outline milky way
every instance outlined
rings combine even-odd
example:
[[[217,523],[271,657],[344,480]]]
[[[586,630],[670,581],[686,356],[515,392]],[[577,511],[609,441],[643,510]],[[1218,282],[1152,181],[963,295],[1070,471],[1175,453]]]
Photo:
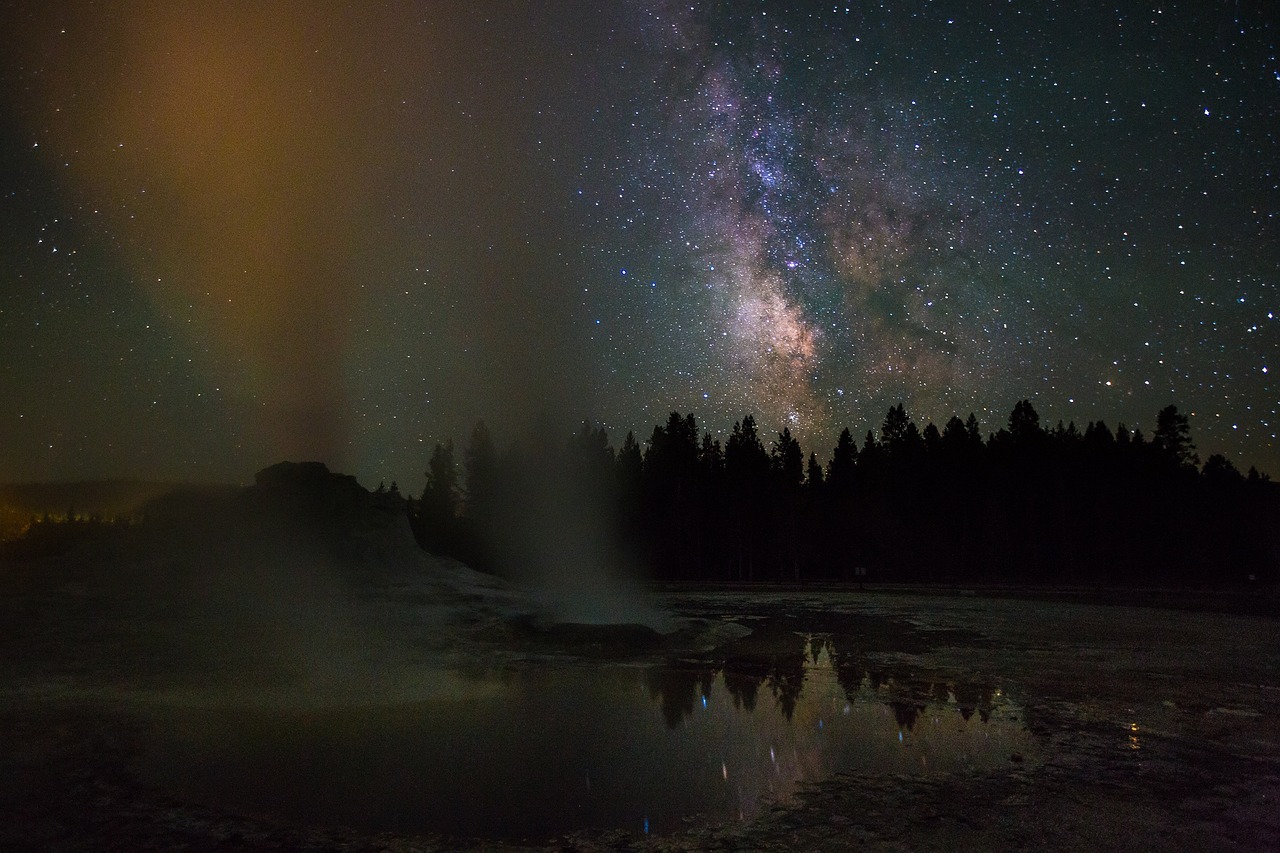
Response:
[[[1029,396],[1049,419],[1108,419],[1143,425],[1163,398],[1194,410],[1200,428],[1274,445],[1276,398],[1266,363],[1275,344],[1276,252],[1257,239],[1273,232],[1277,206],[1274,132],[1263,119],[1276,116],[1274,24],[1257,10],[1136,12],[1119,6],[1095,10],[1092,18],[1016,4],[989,12],[926,3],[879,6],[644,4],[636,16],[654,62],[652,94],[639,100],[613,221],[620,232],[642,220],[662,237],[630,252],[659,257],[663,277],[649,286],[676,288],[682,313],[650,322],[693,323],[701,334],[639,364],[660,377],[652,408],[673,397],[725,423],[749,407],[773,429],[789,424],[807,438],[824,440],[843,424],[872,426],[887,406],[902,400],[922,421],[975,411],[994,430],[1017,398]],[[637,353],[611,349],[624,375]]]
[[[252,4],[11,4],[0,24],[12,38],[0,67],[3,161],[0,303],[1,480],[130,475],[239,480],[277,459],[321,456],[369,481],[398,479],[416,489],[433,441],[464,438],[482,417],[504,442],[545,422],[566,432],[582,417],[602,422],[616,442],[681,410],[721,435],[746,413],[757,415],[767,439],[786,425],[824,459],[843,425],[860,435],[900,401],[922,423],[975,412],[985,432],[1000,428],[1016,400],[1030,398],[1046,422],[1102,420],[1150,429],[1155,411],[1172,402],[1188,412],[1202,455],[1223,451],[1240,465],[1280,471],[1274,355],[1280,348],[1280,148],[1280,64],[1275,16],[1264,3],[1057,4],[685,2],[634,0],[617,3],[344,3],[265,11]]]

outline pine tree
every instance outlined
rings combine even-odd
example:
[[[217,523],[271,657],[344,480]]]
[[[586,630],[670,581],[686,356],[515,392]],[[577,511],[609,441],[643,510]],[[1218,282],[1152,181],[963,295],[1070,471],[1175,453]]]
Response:
[[[1151,443],[1157,447],[1179,467],[1190,468],[1198,466],[1199,462],[1190,434],[1189,420],[1187,416],[1180,413],[1175,405],[1168,405],[1158,413],[1156,426]]]
[[[419,506],[422,543],[427,550],[438,553],[446,552],[452,544],[458,508],[458,486],[453,443],[451,439],[443,443],[435,443],[426,474],[426,483]],[[391,490],[397,490],[394,483]]]
[[[464,458],[466,516],[473,521],[486,525],[492,522],[496,509],[498,484],[497,480],[498,454],[487,427],[482,419],[474,426]]]
[[[826,481],[832,493],[839,496],[847,496],[853,487],[858,454],[858,450],[849,430],[846,426],[840,433],[830,461],[828,464]]]

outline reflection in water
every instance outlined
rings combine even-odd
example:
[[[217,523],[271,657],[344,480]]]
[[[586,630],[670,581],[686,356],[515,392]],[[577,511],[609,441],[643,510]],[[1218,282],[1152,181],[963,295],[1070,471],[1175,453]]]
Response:
[[[729,651],[723,659],[707,667],[679,663],[652,670],[647,677],[648,690],[661,707],[664,721],[675,730],[692,729],[703,747],[722,751],[721,773],[739,816],[750,819],[769,803],[787,799],[803,783],[823,780],[840,770],[914,774],[963,772],[1004,766],[1036,755],[1035,741],[1023,725],[1020,709],[1000,690],[984,685],[949,682],[921,683],[871,667],[853,652],[838,653],[832,637],[796,635],[790,640],[770,643],[771,653]],[[758,702],[758,695],[772,696],[772,701]]]
[[[788,633],[770,638],[766,653],[752,648],[737,650],[732,645],[722,659],[701,668],[691,663],[681,662],[651,670],[648,679],[651,696],[661,701],[664,717],[672,727],[693,713],[695,700],[700,695],[705,708],[713,678],[719,674],[736,707],[754,711],[758,688],[765,684],[784,719],[791,720],[803,690],[834,679],[846,698],[868,700],[878,697],[892,708],[900,729],[911,730],[928,703],[954,707],[966,722],[976,711],[983,723],[989,722],[992,709],[1004,699],[1000,690],[980,683],[937,682],[920,684],[870,666],[867,660],[853,651],[838,651],[833,636]]]
[[[891,773],[947,773],[1002,766],[1037,752],[1017,707],[997,690],[958,684],[919,685],[873,669],[851,654],[838,654],[830,638],[795,636],[766,651],[731,652],[712,664],[667,665],[646,670],[622,667],[547,667],[508,674],[456,700],[274,712],[239,709],[170,710],[155,717],[153,745],[139,767],[141,775],[173,794],[239,811],[314,824],[344,824],[367,830],[422,831],[506,839],[546,838],[584,827],[616,827],[638,832],[671,832],[694,820],[749,820],[771,803],[786,799],[804,782],[821,781],[839,770]]]

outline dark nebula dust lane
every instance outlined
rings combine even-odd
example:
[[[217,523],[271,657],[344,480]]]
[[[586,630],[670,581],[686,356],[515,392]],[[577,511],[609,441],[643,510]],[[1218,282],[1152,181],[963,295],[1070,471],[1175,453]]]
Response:
[[[1280,29],[1264,3],[1061,4],[679,2],[341,4],[302,8],[248,4],[9,4],[0,16],[10,47],[0,61],[0,434],[0,480],[119,476],[240,480],[277,458],[322,458],[371,482],[396,479],[416,491],[430,446],[485,420],[507,441],[543,418],[568,426],[584,417],[643,436],[671,410],[692,411],[714,432],[753,412],[766,435],[787,426],[823,458],[843,425],[860,435],[898,401],[921,423],[975,412],[985,432],[1002,426],[1014,402],[1029,397],[1046,422],[1102,420],[1150,429],[1156,412],[1171,402],[1187,413],[1200,450],[1276,472],[1280,283]]]

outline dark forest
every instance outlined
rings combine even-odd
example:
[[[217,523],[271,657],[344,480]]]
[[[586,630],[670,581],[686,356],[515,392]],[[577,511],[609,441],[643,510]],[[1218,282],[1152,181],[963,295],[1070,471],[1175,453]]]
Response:
[[[1276,578],[1276,525],[1280,496],[1268,476],[1252,468],[1245,475],[1219,453],[1200,464],[1185,415],[1171,404],[1158,413],[1153,433],[1095,422],[1043,427],[1031,402],[1017,403],[1006,426],[983,438],[975,415],[920,429],[900,404],[888,410],[877,436],[869,430],[860,443],[845,428],[824,460],[801,446],[788,430],[763,438],[750,414],[735,424],[725,443],[700,430],[694,415],[672,412],[642,446],[630,432],[616,450],[604,430],[587,423],[566,442],[528,435],[500,454],[482,422],[459,455],[450,441],[434,446],[423,495],[408,501],[412,528],[422,547],[501,574],[526,554],[531,538],[555,537],[562,520],[588,518],[606,530],[607,559],[638,567],[653,580],[820,582],[824,581],[1218,585],[1274,582]],[[521,535],[533,525],[539,536]]]

